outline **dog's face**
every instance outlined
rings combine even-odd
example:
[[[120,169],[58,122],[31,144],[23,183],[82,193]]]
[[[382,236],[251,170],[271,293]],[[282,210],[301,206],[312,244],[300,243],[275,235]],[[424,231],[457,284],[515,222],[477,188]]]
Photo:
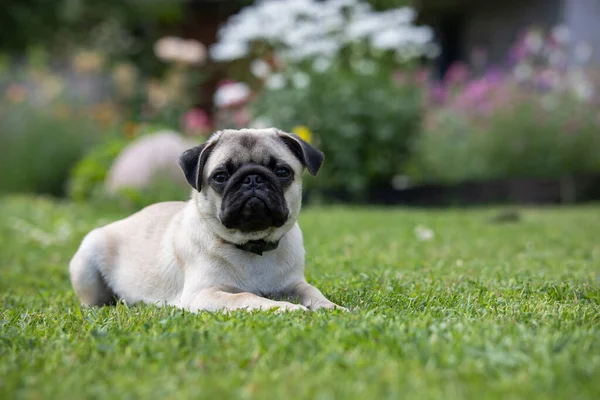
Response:
[[[320,167],[324,158],[322,153],[296,136],[274,129],[244,130],[226,130],[218,132],[205,143],[187,151],[181,156],[179,162],[189,183],[198,193],[195,197],[200,213],[219,236],[235,243],[243,243],[249,240],[265,239],[276,242],[296,221],[301,205],[301,176],[305,167],[314,175]]]

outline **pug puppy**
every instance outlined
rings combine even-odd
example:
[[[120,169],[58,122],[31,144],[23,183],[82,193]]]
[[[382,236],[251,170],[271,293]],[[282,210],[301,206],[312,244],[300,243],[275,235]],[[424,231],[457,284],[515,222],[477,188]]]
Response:
[[[307,283],[304,276],[304,251],[302,234],[297,222],[301,206],[301,177],[304,167],[315,176],[324,160],[324,154],[295,135],[272,129],[223,130],[216,133],[205,143],[186,151],[180,156],[179,164],[187,180],[193,189],[191,199],[186,202],[165,202],[152,205],[124,219],[94,230],[85,237],[70,264],[70,277],[79,300],[84,306],[105,305],[120,299],[128,303],[140,302],[171,305],[194,312],[201,311],[275,309],[282,311],[343,308],[331,302],[316,288]],[[296,299],[300,304],[281,300],[285,298]]]

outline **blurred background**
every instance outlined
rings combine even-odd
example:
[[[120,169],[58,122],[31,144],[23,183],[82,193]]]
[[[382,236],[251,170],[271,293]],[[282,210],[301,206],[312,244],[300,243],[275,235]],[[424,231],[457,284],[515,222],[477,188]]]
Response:
[[[103,0],[2,0],[0,18],[0,194],[25,193],[57,196],[75,201],[137,208],[159,200],[186,199],[190,192],[175,160],[182,151],[207,139],[212,132],[221,128],[278,127],[301,136],[326,152],[326,163],[316,179],[306,178],[306,201],[435,206],[489,203],[568,203],[600,199],[600,2],[596,0],[506,0],[500,3],[471,0],[270,0]]]

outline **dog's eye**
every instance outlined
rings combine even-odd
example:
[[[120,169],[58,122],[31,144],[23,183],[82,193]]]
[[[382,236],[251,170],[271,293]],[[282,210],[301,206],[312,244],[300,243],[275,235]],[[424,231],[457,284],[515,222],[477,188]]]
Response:
[[[213,181],[219,184],[221,184],[225,183],[229,179],[229,175],[226,173],[222,172],[214,175],[212,179],[213,179]]]
[[[282,178],[286,178],[290,177],[291,173],[290,169],[289,169],[285,167],[280,167],[276,169],[275,173],[277,177]]]

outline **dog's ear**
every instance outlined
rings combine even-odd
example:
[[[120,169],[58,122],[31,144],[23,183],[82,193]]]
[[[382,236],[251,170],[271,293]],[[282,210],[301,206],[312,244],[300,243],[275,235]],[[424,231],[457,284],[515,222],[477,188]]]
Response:
[[[214,147],[214,141],[210,140],[202,144],[186,151],[180,156],[178,162],[189,184],[200,193],[201,190],[202,176],[204,167],[207,159]]]
[[[319,150],[300,138],[298,135],[281,131],[278,131],[279,136],[293,153],[302,163],[312,175],[316,175],[320,168],[325,158],[323,153]]]

